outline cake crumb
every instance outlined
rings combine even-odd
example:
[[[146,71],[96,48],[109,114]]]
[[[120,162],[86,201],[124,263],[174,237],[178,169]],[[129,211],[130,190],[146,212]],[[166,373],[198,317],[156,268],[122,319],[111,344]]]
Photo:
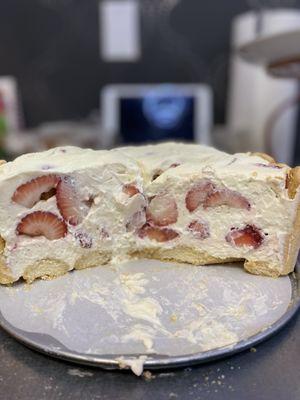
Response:
[[[68,370],[68,374],[72,376],[76,376],[82,378],[86,377],[90,377],[94,375],[92,372],[82,370],[74,368]]]
[[[170,319],[172,322],[176,322],[178,318],[175,314],[172,314],[170,318]]]
[[[156,376],[159,378],[170,377],[175,375],[175,373],[173,372],[164,372],[166,373],[161,373]]]
[[[142,375],[145,380],[150,380],[155,379],[155,375],[154,377],[150,371],[144,371]]]
[[[258,350],[254,347],[252,347],[251,349],[250,347],[250,352],[256,353],[257,351]]]

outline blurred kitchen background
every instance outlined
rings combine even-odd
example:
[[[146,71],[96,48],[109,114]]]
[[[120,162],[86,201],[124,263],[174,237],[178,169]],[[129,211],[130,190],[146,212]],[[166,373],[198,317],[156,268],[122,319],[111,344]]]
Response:
[[[283,163],[300,164],[300,0],[233,0],[227,1],[167,0],[0,0],[0,144],[2,157],[13,158],[25,152],[36,151],[67,144],[98,148],[108,148],[119,145],[167,140],[193,141],[213,145],[230,152],[247,151],[267,151]]]

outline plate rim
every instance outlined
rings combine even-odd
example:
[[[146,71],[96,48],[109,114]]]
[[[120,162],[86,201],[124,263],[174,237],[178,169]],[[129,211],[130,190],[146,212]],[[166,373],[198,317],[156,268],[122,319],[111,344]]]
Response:
[[[143,364],[143,368],[152,370],[157,369],[169,369],[192,366],[192,365],[205,363],[230,356],[248,349],[266,340],[281,330],[296,314],[300,309],[300,263],[298,259],[295,269],[295,273],[289,275],[292,288],[292,295],[290,303],[286,311],[276,322],[265,329],[243,340],[232,345],[206,351],[178,356],[159,355],[143,353],[131,355],[99,355],[77,353],[69,350],[62,344],[63,349],[57,349],[45,346],[27,336],[35,332],[27,332],[14,327],[5,319],[0,310],[0,327],[12,337],[27,347],[45,355],[77,364],[84,365],[106,369],[130,369],[129,365],[121,368],[119,360],[121,356],[126,360],[135,360],[142,356],[148,356]]]

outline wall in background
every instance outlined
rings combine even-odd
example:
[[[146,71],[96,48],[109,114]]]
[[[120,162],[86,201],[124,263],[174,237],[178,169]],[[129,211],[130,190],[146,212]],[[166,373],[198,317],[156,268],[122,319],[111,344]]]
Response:
[[[300,0],[232,0],[228,1],[212,0],[203,2],[198,0],[140,0],[142,15],[142,58],[135,63],[104,63],[99,56],[99,39],[98,0],[1,0],[0,5],[0,75],[16,75],[21,91],[27,126],[34,126],[45,121],[60,119],[85,117],[93,109],[98,108],[99,90],[105,83],[128,82],[138,83],[147,82],[205,82],[214,87],[216,122],[223,122],[226,97],[226,81],[229,50],[230,24],[233,17],[242,12],[265,5],[277,7],[300,6]]]

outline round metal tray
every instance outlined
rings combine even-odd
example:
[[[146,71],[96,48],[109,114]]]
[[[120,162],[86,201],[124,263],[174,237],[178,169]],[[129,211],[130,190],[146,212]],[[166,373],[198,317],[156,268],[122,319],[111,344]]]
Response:
[[[262,331],[246,339],[239,342],[234,345],[213,350],[180,356],[147,355],[144,365],[144,369],[151,369],[174,368],[192,365],[207,362],[229,356],[254,346],[273,335],[287,324],[300,308],[300,269],[298,262],[295,273],[290,275],[292,294],[290,303],[284,315],[273,324]],[[70,350],[51,336],[39,333],[27,332],[17,328],[10,324],[3,316],[0,311],[0,326],[13,337],[25,345],[31,348],[47,355],[76,363],[110,369],[116,369],[120,367],[117,355],[98,355],[78,353]],[[131,359],[137,359],[138,355],[134,354]],[[130,359],[131,355],[126,355],[126,359]]]

